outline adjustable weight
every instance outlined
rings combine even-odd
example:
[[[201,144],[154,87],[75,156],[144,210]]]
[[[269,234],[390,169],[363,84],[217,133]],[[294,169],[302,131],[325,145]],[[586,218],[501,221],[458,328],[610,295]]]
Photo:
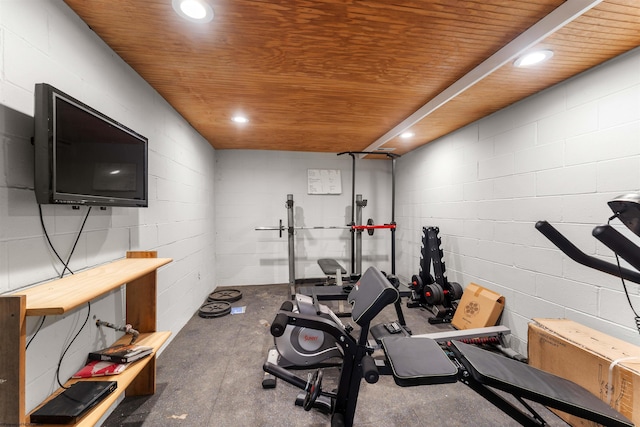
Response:
[[[455,301],[453,300],[458,300],[462,297],[463,293],[463,291],[462,287],[459,283],[455,282],[449,282],[450,288],[450,292],[449,296],[450,300]]]
[[[440,285],[435,283],[425,286],[424,290],[424,294],[426,302],[430,305],[438,305],[444,303],[444,291]]]
[[[412,289],[419,292],[423,287],[424,284],[423,283],[422,278],[418,275],[413,275],[411,281],[411,283]]]
[[[386,276],[388,281],[397,289],[399,288],[400,282],[399,278],[395,275],[394,274],[390,274]]]

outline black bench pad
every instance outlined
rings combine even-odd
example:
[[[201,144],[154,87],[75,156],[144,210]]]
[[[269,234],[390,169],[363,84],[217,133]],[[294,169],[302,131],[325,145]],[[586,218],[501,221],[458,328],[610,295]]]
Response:
[[[399,294],[397,290],[377,268],[373,267],[369,267],[353,287],[348,296],[347,301],[352,307],[352,319],[362,327],[369,327],[371,320],[377,316],[384,307],[395,302],[399,298]]]
[[[399,336],[390,336],[381,338],[383,348],[392,370],[395,382],[400,386],[411,386],[435,384],[452,383],[457,381],[458,369],[440,347],[435,340],[428,338],[407,337]]]
[[[347,271],[334,259],[319,259],[317,262],[324,274],[329,275],[335,275],[337,270],[340,269],[342,275],[346,275]]]
[[[452,348],[460,361],[477,382],[506,391],[513,394],[610,427],[622,427],[633,426],[632,422],[583,387],[570,381],[509,358],[483,350],[477,347],[457,341],[452,341]]]

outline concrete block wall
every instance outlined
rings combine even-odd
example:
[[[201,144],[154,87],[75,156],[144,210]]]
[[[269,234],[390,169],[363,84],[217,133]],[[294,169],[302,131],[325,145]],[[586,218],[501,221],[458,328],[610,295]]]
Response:
[[[510,327],[513,334],[511,346],[526,355],[527,325],[532,317],[568,318],[635,344],[640,340],[620,279],[575,263],[559,251],[533,227],[537,220],[547,220],[587,254],[615,263],[612,252],[590,235],[593,227],[606,222],[612,214],[606,202],[624,193],[640,192],[640,49],[631,52],[459,130],[402,157],[398,162],[398,269],[406,279],[418,272],[422,226],[439,226],[449,280],[458,282],[465,287],[472,281],[505,295],[506,305],[502,323]],[[627,282],[632,303],[640,311],[640,286]],[[615,219],[618,229],[637,244],[640,240]]]
[[[124,208],[92,209],[69,267],[75,271],[123,257],[127,250],[156,250],[159,256],[173,258],[174,262],[161,269],[158,278],[158,330],[171,330],[175,335],[193,315],[215,285],[214,216],[213,175],[215,167],[215,150],[140,77],[98,38],[63,2],[55,0],[0,1],[0,200],[0,293],[10,292],[57,277],[63,269],[46,244],[33,189],[33,148],[30,141],[33,134],[34,84],[42,82],[49,83],[149,138],[149,207],[144,209]],[[47,316],[40,332],[33,338],[41,318],[28,318],[27,341],[34,338],[27,351],[27,408],[31,409],[57,388],[55,372],[58,359],[88,315],[86,306],[62,316]],[[98,329],[93,324],[93,316],[118,324],[125,324],[122,292],[114,292],[92,302],[89,322],[65,356],[59,376],[63,382],[82,366],[89,350],[110,344],[115,338],[115,333]],[[68,256],[88,208],[74,210],[66,206],[42,205],[43,221],[54,245],[64,259]]]
[[[288,282],[287,240],[272,232],[253,231],[255,227],[286,222],[286,194],[294,194],[296,222],[306,226],[345,225],[350,218],[351,159],[331,154],[224,150],[216,152],[173,109],[59,0],[7,0],[0,3],[0,294],[54,278],[61,270],[45,243],[33,190],[33,150],[30,143],[33,127],[33,89],[36,82],[50,83],[150,138],[150,207],[146,209],[117,208],[92,210],[70,265],[74,271],[122,257],[126,250],[157,250],[160,256],[175,259],[160,271],[158,296],[158,328],[177,333],[215,286]],[[636,344],[639,338],[618,279],[569,261],[532,227],[538,219],[547,219],[586,253],[614,262],[611,252],[591,238],[591,229],[611,216],[605,202],[622,193],[639,190],[640,118],[640,53],[636,51],[497,113],[398,159],[396,220],[398,224],[397,273],[407,280],[418,268],[422,226],[440,226],[449,278],[466,286],[471,280],[506,295],[507,304],[502,321],[513,330],[512,347],[526,354],[526,324],[532,317],[568,317]],[[48,318],[27,352],[27,408],[32,408],[57,387],[54,377],[57,360],[49,355],[60,355],[89,312],[86,307],[63,316]],[[349,233],[335,230],[306,230],[296,232],[296,278],[320,277],[316,259],[330,256],[349,265]],[[391,220],[391,174],[389,161],[357,160],[356,191],[370,202],[362,216],[381,224]],[[67,255],[87,210],[43,205],[43,220],[55,246]],[[115,335],[88,327],[75,342],[62,365],[61,378],[68,378],[81,364],[89,348],[109,344]],[[307,195],[307,173],[307,169],[339,169],[342,174],[342,195]],[[372,264],[390,272],[389,232],[382,231],[373,237],[363,236],[363,270]],[[114,292],[93,302],[90,315],[120,323],[124,321],[121,292]],[[632,302],[640,306],[639,286],[628,282]],[[28,319],[29,341],[41,319]]]
[[[232,285],[282,283],[289,283],[288,244],[287,231],[280,238],[277,231],[254,231],[257,226],[278,226],[280,218],[287,227],[286,194],[294,194],[294,225],[307,227],[328,226],[344,226],[351,221],[352,163],[351,156],[319,153],[237,150],[216,151],[215,191],[216,197],[216,268],[218,285]],[[296,230],[295,239],[296,279],[323,277],[316,261],[321,258],[335,258],[350,272],[350,234],[348,230],[331,229],[315,230]],[[378,224],[391,222],[391,161],[356,158],[356,194],[360,194],[369,202],[362,212],[364,223],[370,217]],[[378,229],[372,237],[364,233],[362,238],[363,270],[373,264],[390,273],[390,231]],[[338,169],[341,174],[342,193],[338,195],[308,194],[307,169]]]

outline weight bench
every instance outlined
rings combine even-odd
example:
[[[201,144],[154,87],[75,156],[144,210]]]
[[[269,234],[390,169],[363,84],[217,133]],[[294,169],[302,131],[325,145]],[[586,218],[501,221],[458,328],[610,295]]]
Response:
[[[546,422],[522,399],[526,399],[608,426],[633,426],[630,421],[584,388],[568,380],[540,370],[510,358],[484,350],[478,347],[453,340],[446,349],[452,353],[451,357],[446,354],[437,342],[429,338],[403,337],[388,337],[381,340],[395,383],[401,386],[415,386],[448,383],[459,381],[463,382],[522,425],[527,426],[543,426]],[[528,414],[496,392],[492,388],[498,389],[510,394],[530,413]]]
[[[334,312],[341,317],[349,317],[350,313],[343,303],[346,300],[351,289],[350,282],[350,277],[346,278],[347,286],[342,286],[342,279],[337,280],[337,270],[343,279],[347,275],[347,271],[334,259],[319,259],[317,262],[326,277],[324,286],[308,286],[298,288],[298,293],[310,296],[317,301],[338,301],[338,309]]]
[[[328,276],[336,276],[336,271],[340,270],[340,274],[344,276],[347,272],[335,259],[319,259],[317,262],[324,274]]]
[[[316,261],[326,277],[326,285],[333,285],[342,286],[343,280],[347,274],[346,269],[334,259],[320,259]],[[350,277],[347,277],[347,282],[350,282]]]
[[[334,337],[344,353],[337,390],[330,392],[322,390],[322,370],[316,370],[311,379],[304,379],[279,366],[266,362],[262,369],[307,392],[301,404],[307,411],[315,407],[331,412],[331,427],[352,427],[362,378],[372,384],[378,381],[380,375],[393,375],[395,383],[401,386],[416,386],[463,382],[523,426],[543,426],[547,424],[524,399],[530,400],[611,427],[632,427],[633,423],[582,387],[567,380],[537,369],[523,363],[455,340],[444,349],[435,340],[428,338],[390,336],[382,338],[383,357],[372,358],[373,350],[368,344],[369,326],[374,317],[386,306],[394,302],[399,296],[398,292],[378,270],[370,267],[349,293],[348,301],[352,306],[352,319],[360,328],[359,335],[353,336],[350,331],[329,320],[316,316],[279,311],[271,325],[271,332],[275,337],[281,335],[288,324],[325,331]],[[509,400],[493,388],[512,395],[520,406]]]

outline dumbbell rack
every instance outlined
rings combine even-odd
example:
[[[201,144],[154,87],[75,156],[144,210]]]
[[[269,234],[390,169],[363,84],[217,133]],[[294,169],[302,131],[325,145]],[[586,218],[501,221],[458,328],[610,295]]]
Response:
[[[438,235],[439,227],[423,227],[423,231],[419,274],[412,276],[411,287],[411,297],[407,304],[408,308],[423,307],[433,313],[434,317],[429,319],[429,323],[450,323],[463,292],[462,288],[457,282],[449,282],[447,278],[443,252],[441,248],[441,240]],[[431,272],[431,266],[433,266],[433,276]]]

